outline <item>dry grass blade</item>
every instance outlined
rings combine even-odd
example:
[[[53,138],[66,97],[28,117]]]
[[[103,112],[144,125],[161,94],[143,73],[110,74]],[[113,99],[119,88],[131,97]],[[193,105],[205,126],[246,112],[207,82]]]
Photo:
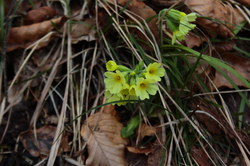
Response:
[[[67,59],[67,78],[64,95],[61,112],[57,126],[56,133],[53,141],[54,143],[52,146],[48,160],[47,166],[54,165],[55,160],[58,153],[59,147],[61,143],[62,136],[64,129],[64,125],[66,117],[66,113],[67,109],[69,94],[70,94],[69,89],[70,91],[70,85],[72,82],[71,72],[72,68],[71,64],[72,62],[72,58],[71,39],[70,33],[68,32],[69,38],[68,36]],[[62,53],[61,55],[57,62],[59,63],[62,57]],[[66,33],[66,28],[65,31]],[[63,41],[62,44],[64,41],[63,39]],[[67,30],[69,31],[69,29]]]
[[[54,79],[57,72],[57,70],[61,60],[61,58],[59,58],[55,63],[55,64],[48,79],[40,97],[37,105],[33,115],[30,123],[31,125],[31,126],[35,127],[36,123],[37,120],[41,110],[43,102],[49,91],[52,83]]]

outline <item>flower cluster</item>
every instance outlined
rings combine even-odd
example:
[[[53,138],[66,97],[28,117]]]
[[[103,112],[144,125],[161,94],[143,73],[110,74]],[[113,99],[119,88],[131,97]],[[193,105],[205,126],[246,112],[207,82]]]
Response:
[[[104,81],[105,85],[105,97],[108,102],[124,100],[136,100],[140,99],[141,100],[148,99],[150,95],[155,95],[158,89],[158,85],[156,83],[161,80],[165,73],[165,70],[161,66],[161,64],[156,62],[149,64],[147,68],[145,69],[142,61],[132,70],[122,65],[117,65],[116,62],[110,60],[106,63],[106,67],[108,71],[104,73],[105,77]],[[119,102],[118,105],[122,105],[126,104],[126,102]]]
[[[186,35],[188,34],[188,32],[196,27],[197,26],[194,24],[188,23],[196,20],[197,16],[195,13],[186,14],[186,13],[174,9],[170,9],[168,12],[167,9],[163,9],[159,14],[161,16],[166,13],[165,17],[168,28],[172,31],[173,35],[172,39],[172,43],[173,45],[176,41],[176,39],[180,41],[184,40]]]

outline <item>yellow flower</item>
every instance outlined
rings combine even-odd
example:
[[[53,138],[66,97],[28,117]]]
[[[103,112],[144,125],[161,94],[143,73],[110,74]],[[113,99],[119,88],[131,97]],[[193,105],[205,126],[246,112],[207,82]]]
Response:
[[[189,23],[195,21],[197,17],[198,16],[194,13],[187,14],[174,9],[170,9],[166,14],[166,22],[169,29],[173,32],[172,43],[173,45],[176,41],[176,39],[180,41],[184,40],[189,31],[190,31],[196,27],[196,26],[197,25]],[[161,15],[166,12],[166,9],[164,9],[160,12],[159,12]]]
[[[118,65],[116,64],[117,63],[111,60],[107,62],[106,65],[106,69],[109,71],[116,71],[114,70],[118,69]]]
[[[119,93],[120,93],[121,90],[125,87],[127,86],[126,81],[123,74],[119,71],[116,71],[116,73],[112,72],[105,72],[105,74],[104,75],[108,78],[105,78],[104,83],[105,81],[106,90],[107,90],[114,94]]]
[[[157,63],[155,62],[151,64],[150,63],[146,70],[145,77],[148,79],[154,80],[156,83],[156,81],[160,81],[162,79],[159,77],[163,77],[165,73],[165,70],[164,69],[160,67],[160,63]]]
[[[158,89],[158,86],[152,82],[154,82],[154,80],[147,79],[141,78],[140,77],[137,81],[137,84],[135,88],[136,95],[142,100],[143,100],[147,98],[147,99],[149,98],[149,94],[151,95],[155,95]]]

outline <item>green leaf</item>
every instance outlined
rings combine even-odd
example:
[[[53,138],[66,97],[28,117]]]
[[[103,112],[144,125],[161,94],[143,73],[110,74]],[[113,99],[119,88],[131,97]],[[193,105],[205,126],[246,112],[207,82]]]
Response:
[[[140,122],[140,120],[139,116],[134,116],[136,117],[132,117],[129,122],[127,126],[122,128],[121,133],[122,137],[126,138],[134,134],[134,130],[136,129]]]

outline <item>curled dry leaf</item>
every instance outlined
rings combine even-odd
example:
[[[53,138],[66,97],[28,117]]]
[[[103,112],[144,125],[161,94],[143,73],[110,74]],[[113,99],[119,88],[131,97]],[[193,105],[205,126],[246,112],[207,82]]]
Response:
[[[127,149],[129,152],[139,154],[146,154],[146,155],[150,153],[151,151],[151,149],[149,148],[139,148],[128,146]]]
[[[24,26],[11,28],[9,34],[8,39],[8,43],[7,52],[20,48],[25,48],[29,46],[31,44],[38,39],[42,37],[48,33],[53,30],[54,26],[57,25],[61,24],[65,21],[64,17],[61,17],[53,19],[46,21],[45,21],[38,23]],[[48,43],[50,40],[46,42]]]
[[[87,142],[88,150],[89,155],[86,161],[86,165],[91,166],[125,166],[126,162],[124,158],[124,154],[125,144],[126,146],[129,140],[122,138],[120,133],[123,126],[118,120],[114,107],[115,106],[109,105],[105,106],[103,112],[98,112],[90,116],[84,123],[81,130],[81,135],[86,142]]]
[[[217,35],[219,35],[223,37],[231,37],[235,35],[232,32],[235,26],[240,24],[241,23],[245,20],[244,18],[238,10],[226,4],[219,0],[202,0],[204,1],[198,0],[185,0],[185,3],[188,8],[193,11],[203,16],[209,17],[215,20],[208,20],[210,19],[199,18],[197,19],[197,23],[203,27],[208,33],[210,36],[214,37]]]
[[[250,80],[250,63],[249,59],[235,54],[233,53],[227,52],[222,55],[223,62],[224,61],[231,65],[231,67],[241,74],[246,80]],[[213,81],[217,88],[225,87],[232,88],[233,88],[233,85],[221,74],[217,71],[215,73],[215,78],[214,76]],[[238,86],[246,87],[247,86],[230,72],[224,69],[220,69],[224,72],[231,78],[234,83]]]
[[[44,126],[36,130],[37,139],[36,140],[34,133],[35,135],[34,130],[29,130],[25,132],[24,132],[20,135],[20,139],[24,147],[32,156],[37,157],[41,156],[41,157],[49,155],[51,147],[52,146],[56,130],[56,127],[52,126]],[[59,153],[64,152],[66,152],[70,150],[68,143],[68,136],[65,134],[62,139],[61,144],[59,149]]]
[[[88,41],[92,41],[96,39],[95,36],[95,28],[94,30],[95,24],[95,19],[91,18],[89,18],[84,21],[78,22],[77,23],[72,25],[72,34],[71,32],[72,42],[74,43],[78,43],[80,41],[84,40]]]
[[[137,136],[140,142],[145,136],[154,136],[156,133],[156,128],[155,128],[144,123],[140,126],[142,127],[138,127],[136,133]]]
[[[29,11],[24,18],[24,22],[25,24],[29,24],[38,23],[43,21],[48,20],[54,17],[55,15],[56,17],[57,12],[52,8],[48,6],[45,6],[43,7]]]

